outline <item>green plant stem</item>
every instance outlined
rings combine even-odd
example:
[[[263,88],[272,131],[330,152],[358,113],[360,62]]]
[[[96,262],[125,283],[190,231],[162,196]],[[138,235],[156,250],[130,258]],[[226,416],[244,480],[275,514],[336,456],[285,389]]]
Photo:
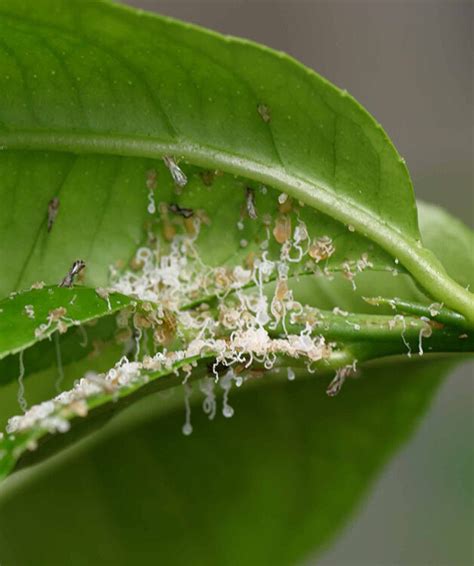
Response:
[[[379,306],[390,306],[395,312],[429,318],[438,322],[463,329],[470,329],[471,327],[462,315],[439,305],[432,305],[428,306],[417,303],[402,300],[397,298],[391,299],[379,297],[373,298],[364,298],[368,304]]]
[[[310,321],[313,326],[312,336],[323,336],[326,341],[337,341],[342,348],[337,352],[343,352],[346,345],[357,344],[374,347],[367,350],[364,360],[398,354],[404,355],[411,351],[418,352],[421,344],[427,354],[460,352],[461,353],[474,353],[474,333],[455,327],[445,326],[436,322],[428,321],[412,316],[399,316],[359,314],[349,313],[345,316],[328,311],[307,307],[299,317],[300,322],[291,324],[287,314],[285,326],[280,322],[276,328],[268,331],[271,338],[280,338],[285,336],[286,332],[290,334],[298,334],[305,329],[306,321]],[[184,339],[190,341],[196,337],[196,331],[179,326],[179,332]],[[231,333],[225,329],[221,329],[218,338],[225,338]],[[210,310],[217,318],[217,309]]]
[[[338,317],[330,313],[325,313],[328,318],[318,330],[326,331],[326,337],[358,338],[359,342],[347,342],[342,349],[334,349],[328,357],[312,364],[312,369],[322,373],[333,371],[357,361],[359,364],[377,357],[406,354],[406,343],[402,341],[400,332],[406,329],[405,341],[412,342],[418,340],[420,330],[428,328],[428,323],[420,320],[406,317],[400,326],[386,327],[389,317],[372,315],[367,319],[362,319],[355,315],[348,317]],[[173,387],[182,381],[182,377],[175,375],[174,371],[166,370],[157,372],[144,372],[147,376],[147,380],[140,380],[111,392],[103,392],[86,399],[88,411],[93,413],[98,418],[108,412],[114,414],[140,398],[154,391],[163,390]],[[38,425],[18,434],[6,435],[0,442],[0,453],[4,453],[0,460],[0,479],[9,474],[23,456],[50,436],[48,430]],[[457,330],[453,335],[453,329],[433,329],[433,334],[427,340],[434,345],[438,337],[445,351],[470,351],[474,351],[473,336],[467,340],[457,338]],[[217,353],[210,351],[199,357],[185,359],[175,364],[174,370],[193,362],[197,362],[197,366],[189,376],[190,382],[209,374],[209,364],[213,363]],[[308,373],[306,359],[280,356],[272,370],[266,370],[255,364],[251,369],[263,372],[270,377],[284,369],[290,367],[300,373]],[[62,419],[78,423],[82,421],[71,407],[66,406],[58,408],[55,414]],[[348,319],[352,322],[359,319],[362,327],[356,332],[343,322]],[[380,341],[371,341],[375,335]],[[278,328],[273,334],[278,336]],[[294,330],[301,329],[295,325]],[[344,319],[337,322],[336,318]],[[364,338],[370,340],[364,343]]]

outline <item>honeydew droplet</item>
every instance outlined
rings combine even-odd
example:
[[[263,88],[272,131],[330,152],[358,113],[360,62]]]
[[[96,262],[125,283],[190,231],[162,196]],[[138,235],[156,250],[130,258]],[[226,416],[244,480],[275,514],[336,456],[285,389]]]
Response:
[[[147,210],[149,214],[155,214],[156,210],[156,206],[153,189],[149,189],[148,198],[148,203]]]
[[[234,414],[234,410],[230,405],[226,405],[225,407],[224,405],[222,412],[224,417],[229,418],[231,418]]]
[[[228,399],[229,393],[232,387],[232,381],[236,378],[233,369],[231,368],[220,381],[220,385],[224,392],[223,397],[223,403],[222,412],[223,416],[227,418],[231,418],[234,414],[234,410],[228,403]]]
[[[191,424],[191,412],[190,399],[192,391],[192,387],[188,384],[183,385],[184,392],[185,414],[185,422],[182,428],[182,432],[185,436],[189,436],[193,432],[193,428]]]
[[[183,425],[182,429],[182,433],[186,436],[188,436],[192,434],[193,430],[193,428],[191,424],[189,423],[187,423]]]

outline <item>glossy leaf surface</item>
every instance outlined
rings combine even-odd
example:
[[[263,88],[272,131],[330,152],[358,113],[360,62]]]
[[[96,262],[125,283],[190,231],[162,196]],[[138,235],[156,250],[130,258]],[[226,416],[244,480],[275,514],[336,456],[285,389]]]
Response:
[[[30,404],[51,398],[60,373],[64,390],[89,371],[102,389],[62,407],[55,406],[48,419],[0,439],[0,476],[28,465],[0,487],[0,562],[34,564],[41,552],[51,564],[118,563],[158,558],[165,564],[293,564],[332,537],[388,457],[409,434],[453,360],[429,361],[429,352],[472,352],[473,296],[465,289],[471,282],[473,233],[444,212],[424,204],[420,208],[421,236],[407,167],[377,122],[354,99],[287,56],[239,39],[227,38],[189,25],[92,0],[4,0],[0,2],[0,297],[27,288],[37,280],[58,284],[73,260],[84,258],[86,265],[85,287],[23,292],[0,303],[0,410],[3,425],[18,409],[17,375],[25,377],[26,395]],[[135,283],[145,270],[137,249],[148,249],[155,262],[167,262],[177,249],[200,268],[192,274],[208,277],[197,291],[184,279],[162,279],[153,288],[160,326],[168,315],[166,300],[176,289],[175,314],[192,313],[197,319],[174,319],[179,335],[159,352],[176,355],[177,342],[199,336],[202,328],[182,323],[197,320],[205,312],[220,320],[219,308],[243,290],[218,287],[220,279],[263,258],[278,265],[287,242],[291,244],[285,273],[296,301],[318,311],[313,334],[335,341],[334,356],[321,360],[320,375],[308,376],[306,366],[282,356],[270,372],[257,363],[243,377],[250,377],[237,395],[213,364],[217,353],[211,350],[170,362],[164,372],[144,367],[134,382],[105,383],[102,377],[125,353],[144,361],[156,345],[147,334],[148,319],[134,326],[130,345],[117,344],[114,315],[136,297],[110,294],[108,299],[96,294],[95,286],[114,286],[125,273]],[[327,373],[354,363],[397,354],[391,366],[364,367],[336,399],[327,399]],[[222,394],[216,406],[232,418],[210,422],[200,410],[199,388],[213,380],[193,381],[207,374],[215,377]],[[67,330],[59,345],[42,339],[58,328],[55,320],[41,337],[34,333],[60,306],[68,310],[59,317]],[[273,297],[280,270],[263,285],[254,276],[243,291]],[[191,439],[179,433],[184,421],[189,433],[189,405],[183,408],[180,393],[194,386]],[[309,248],[327,237],[335,250],[320,259]],[[274,339],[282,339],[287,331],[276,325],[270,330]],[[296,383],[286,383],[288,368],[297,372]],[[369,305],[365,298],[383,297],[388,301]],[[72,501],[65,528],[64,502]],[[95,328],[82,325],[91,319],[101,319]],[[289,328],[301,337],[305,325]],[[51,203],[60,203],[52,218]],[[51,532],[62,534],[51,543]]]
[[[2,46],[0,64],[5,79],[0,112],[0,144],[6,152],[1,161],[7,168],[3,183],[5,218],[24,218],[25,210],[11,196],[11,186],[16,185],[15,195],[36,180],[34,174],[26,181],[21,163],[25,158],[47,168],[47,151],[146,157],[175,156],[205,168],[220,169],[281,189],[370,238],[402,263],[434,297],[474,320],[474,303],[470,294],[446,276],[442,267],[428,251],[420,247],[414,198],[406,167],[381,128],[352,98],[290,58],[244,41],[225,38],[195,27],[98,2],[43,0],[35,2],[5,0],[1,6]],[[103,225],[118,228],[116,216],[99,216],[98,223],[84,224],[87,214],[83,206],[93,206],[96,199],[116,209],[121,187],[131,181],[128,162],[118,159],[78,158],[66,153],[61,157],[63,166],[44,173],[52,178],[51,199],[86,171],[89,176],[88,190],[108,179],[109,190],[94,191],[90,199],[74,190],[72,199],[81,199],[82,224],[68,218],[69,226],[92,229],[92,242],[103,270],[103,259],[119,259],[123,249],[130,258],[132,241],[138,237],[136,221],[125,223],[131,227],[115,241],[104,258],[96,244]],[[37,207],[34,221],[26,224],[37,229],[23,234],[26,257],[12,256],[6,239],[1,253],[11,265],[11,285],[17,286],[28,273],[30,258],[41,251],[37,239],[45,220],[45,208]],[[132,205],[129,212],[140,219],[140,210]],[[61,245],[71,246],[70,238]]]

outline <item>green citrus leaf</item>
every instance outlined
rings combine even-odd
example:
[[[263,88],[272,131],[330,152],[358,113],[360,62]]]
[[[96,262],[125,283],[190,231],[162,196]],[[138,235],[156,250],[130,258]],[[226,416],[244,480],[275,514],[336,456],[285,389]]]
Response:
[[[182,565],[294,564],[329,542],[365,493],[382,465],[414,429],[444,374],[451,368],[452,361],[399,363],[365,370],[359,379],[346,384],[344,394],[330,400],[324,394],[325,383],[320,378],[298,379],[289,384],[282,381],[230,393],[229,402],[236,412],[230,420],[219,416],[211,422],[198,406],[203,401],[198,395],[192,408],[193,434],[189,437],[179,434],[186,417],[181,394],[168,399],[156,395],[136,405],[132,412],[125,413],[67,452],[5,480],[0,495],[0,542],[2,558],[6,564],[35,564],[38,556],[47,556],[50,564],[62,564],[66,555],[69,565],[107,563],[127,565],[134,561]],[[53,546],[50,542],[50,532],[62,532]],[[74,510],[68,513],[65,529],[64,501]],[[84,542],[77,541],[79,531]],[[25,535],[31,543],[24,545]]]
[[[99,419],[111,412],[116,413],[142,396],[152,393],[156,388],[169,388],[179,386],[184,377],[170,376],[170,368],[150,371],[141,363],[126,364],[123,386],[115,382],[116,369],[111,384],[107,370],[118,358],[116,348],[105,347],[105,356],[87,360],[88,366],[80,363],[90,352],[78,347],[78,336],[65,336],[71,340],[66,345],[65,367],[67,375],[63,385],[71,390],[60,395],[58,401],[51,402],[51,379],[38,372],[37,355],[27,360],[31,378],[41,379],[46,387],[39,389],[35,385],[32,398],[28,380],[28,396],[38,402],[47,401],[42,410],[34,407],[21,427],[15,425],[0,443],[0,448],[3,452],[3,474],[9,473],[28,450],[49,437],[49,445],[58,445],[59,449],[94,430],[95,414],[99,412]],[[420,316],[431,315],[432,323],[416,317],[381,314],[355,314],[339,311],[309,310],[318,322],[315,332],[329,341],[341,341],[345,347],[313,367],[324,372],[358,360],[359,364],[367,360],[404,353],[414,358],[429,352],[472,352],[474,348],[474,335],[462,328],[464,321],[458,322],[459,315],[443,308],[435,313],[430,312],[434,307],[390,299],[388,312],[394,308]],[[4,414],[11,416],[18,412],[15,382],[11,382],[18,374],[18,361],[0,367],[5,372],[10,371],[9,387],[6,396],[0,400],[0,407],[8,408]],[[83,302],[85,307],[91,300],[98,309],[101,304],[95,291],[82,288],[67,289],[53,288],[53,292],[61,292],[63,300],[77,290],[83,294],[73,302],[79,307]],[[452,235],[454,247],[462,251],[470,233],[459,231],[453,236],[449,215],[445,215],[445,223],[439,228]],[[83,368],[104,374],[95,376],[90,393],[86,395],[82,386],[77,390],[72,383],[85,372]],[[21,302],[20,311],[22,315],[25,298],[34,294],[41,299],[58,300],[47,290],[18,294],[7,302]],[[57,433],[58,427],[50,426],[51,418],[69,431],[71,423],[80,429],[52,443],[50,433]],[[187,355],[184,364],[179,357],[175,368],[188,365],[185,381],[191,374],[193,379],[202,375],[202,362],[197,373],[189,366],[189,360],[200,361],[200,356]],[[95,335],[106,339],[101,348],[107,345],[113,337],[115,325],[103,325]],[[345,296],[353,305],[355,293],[347,285],[338,289],[337,300],[340,304]],[[301,367],[301,361],[297,358],[281,360],[280,365],[296,368]],[[451,256],[451,267],[464,260],[459,250]],[[287,330],[297,337],[303,328],[289,324]],[[203,361],[218,357],[219,353],[207,349]],[[35,462],[49,455],[42,447],[34,458]],[[101,392],[97,390],[97,378],[109,385]],[[281,337],[282,329],[276,328],[270,336]],[[121,307],[125,305],[128,298],[118,295]],[[56,381],[58,368],[54,365],[52,371]],[[85,425],[81,422],[86,415],[91,423]],[[123,367],[123,362],[118,362],[118,370]],[[429,214],[431,209],[426,208],[425,213]],[[77,412],[78,400],[81,411]],[[126,402],[117,403],[120,398]],[[441,315],[442,323],[437,322]],[[272,381],[270,375],[266,381]]]
[[[424,244],[437,255],[452,278],[465,288],[474,288],[474,256],[471,252],[474,248],[474,232],[461,221],[439,207],[425,202],[418,202],[419,218]]]
[[[78,287],[67,288],[61,287],[44,287],[14,294],[0,302],[0,359],[23,350],[42,340],[49,338],[56,332],[63,334],[72,326],[80,326],[85,323],[114,313],[132,304],[132,298],[116,293],[112,293],[99,289],[99,293],[93,289]]]
[[[140,297],[136,251],[139,244],[173,250],[176,243],[191,246],[201,270],[189,278],[209,270],[210,278],[199,290],[182,284],[175,308],[192,310],[221,296],[220,271],[245,266],[251,256],[277,263],[287,242],[285,272],[295,297],[304,305],[332,310],[315,312],[318,334],[341,343],[334,360],[351,362],[420,350],[425,338],[427,351],[469,351],[472,347],[470,333],[461,338],[457,327],[471,327],[464,316],[443,307],[442,319],[399,318],[367,304],[363,298],[376,292],[410,308],[419,317],[431,312],[432,298],[412,283],[417,271],[394,253],[402,235],[413,253],[432,257],[421,250],[412,190],[406,169],[378,124],[351,98],[289,58],[240,40],[223,41],[219,36],[169,20],[146,16],[139,33],[135,33],[136,15],[102,3],[85,4],[79,13],[76,3],[46,2],[47,12],[24,3],[4,2],[0,14],[4,32],[0,63],[6,75],[5,99],[9,102],[1,123],[0,188],[5,197],[1,220],[4,292],[21,288],[39,278],[52,282],[63,276],[73,257],[85,257],[88,285],[109,284],[109,268],[115,269],[115,288]],[[128,304],[131,299],[118,294],[99,297],[93,289],[80,288],[67,306],[68,289],[51,288],[23,293],[2,301],[0,356],[19,352],[55,331],[108,315]],[[55,344],[39,344],[20,359],[9,358],[0,366],[2,381],[61,372],[62,346]],[[453,245],[447,264],[454,280],[459,280],[458,258],[471,234],[444,215],[441,229],[427,231],[426,248],[439,248],[439,233],[445,231],[462,246]],[[91,351],[78,347],[76,334],[69,333],[63,338],[65,369],[79,368]],[[99,69],[107,69],[110,85],[118,84],[141,109],[132,122],[113,86],[105,91]],[[289,100],[286,92],[275,89],[276,70],[287,75],[296,94]],[[229,116],[229,101],[239,116],[232,130],[218,127],[218,116]],[[149,48],[162,46],[153,62],[137,50],[141,41]],[[249,59],[261,64],[258,89],[249,88],[254,76]],[[152,29],[174,37],[164,47],[150,36]],[[107,25],[97,38],[94,17],[100,13]],[[110,326],[105,339],[108,358],[114,331]],[[151,290],[156,305],[167,300],[165,294]],[[118,51],[117,38],[129,34],[129,43]],[[65,14],[72,15],[85,25],[71,27]],[[155,80],[166,69],[166,88]],[[296,129],[300,132],[298,144],[289,143]],[[181,65],[167,66],[179,52]],[[178,167],[169,154],[185,157]],[[222,46],[218,56],[209,54],[217,43]],[[265,290],[270,298],[276,291],[270,282]],[[276,338],[287,328],[276,327],[272,335]],[[299,334],[305,327],[286,323]],[[110,405],[107,394],[97,405]],[[252,278],[246,287],[255,289],[257,281]],[[230,73],[228,57],[236,59]],[[104,367],[101,359],[90,367]],[[89,56],[76,56],[84,48]],[[180,94],[171,106],[170,96]],[[34,58],[28,49],[36,45]],[[200,333],[188,332],[188,340]]]
[[[70,254],[78,240],[89,241],[87,262],[103,276],[109,262],[129,258],[140,237],[140,222],[146,213],[135,198],[126,208],[121,205],[136,183],[147,158],[173,157],[212,170],[219,169],[285,192],[369,238],[401,263],[433,297],[474,321],[474,302],[470,293],[450,279],[434,256],[420,244],[414,197],[407,169],[380,126],[351,97],[290,58],[246,41],[226,38],[192,26],[98,2],[49,0],[29,1],[5,0],[0,7],[1,38],[0,67],[5,78],[0,101],[0,142],[3,166],[1,191],[4,210],[1,232],[10,232],[25,253],[13,254],[9,237],[2,244],[1,258],[10,279],[5,288],[17,287],[38,273],[33,267],[50,243],[44,233],[47,205],[55,196],[61,200],[60,213],[69,233],[76,230],[80,234],[51,243]],[[32,213],[15,197],[41,185],[45,179],[49,180],[49,194]],[[65,200],[76,212],[65,216],[61,196],[65,186]],[[112,242],[104,237],[103,230],[118,233]],[[124,157],[142,158],[140,166]],[[185,179],[178,174],[177,182],[184,185]]]
[[[192,26],[93,0],[2,0],[0,8],[0,297],[27,288],[36,280],[57,285],[77,257],[86,260],[85,288],[32,290],[1,301],[0,368],[2,422],[20,411],[16,376],[26,377],[26,399],[35,405],[27,413],[8,421],[8,432],[0,440],[0,476],[30,466],[3,483],[0,495],[0,542],[2,563],[36,563],[41,551],[51,564],[154,561],[172,564],[293,563],[331,538],[389,455],[410,432],[451,361],[418,357],[425,352],[460,352],[473,350],[474,307],[465,270],[471,263],[472,233],[441,210],[422,205],[420,237],[414,196],[406,166],[379,125],[354,99],[289,57],[243,40],[228,38]],[[222,324],[236,300],[276,297],[280,281],[288,281],[294,311],[300,302],[315,322],[309,335],[306,320],[275,319],[262,330],[284,351],[292,339],[320,341],[314,366],[279,349],[273,358],[263,357],[249,368],[242,368],[261,354],[255,344],[231,353],[240,373],[223,373],[217,363],[236,335],[219,329],[209,339],[207,321]],[[113,313],[137,298],[149,306],[134,320],[134,362],[121,357],[126,351],[115,340]],[[413,359],[381,368],[363,367],[337,400],[325,397],[327,369],[337,373],[328,390],[333,394],[354,371],[356,361],[410,353]],[[237,412],[231,420],[209,423],[217,407],[212,388],[215,378],[223,395],[217,402],[227,418],[234,412],[228,398],[232,384],[247,383],[231,402]],[[195,381],[202,376],[206,416],[193,409],[194,434],[191,441],[178,434],[191,432],[190,409],[203,401]],[[59,310],[64,337],[45,340],[59,325],[50,317]],[[64,501],[71,501],[71,531],[64,532]],[[64,533],[53,547],[47,542],[52,528]],[[117,293],[103,298],[93,288],[109,286]],[[204,337],[217,347],[191,348]],[[389,301],[376,306],[363,298],[384,297]],[[260,267],[272,264],[272,273],[265,278]],[[60,377],[62,394],[51,401]],[[87,320],[99,320],[92,330],[82,326]],[[38,323],[48,326],[40,336],[35,333]],[[168,398],[151,393],[168,388]],[[323,377],[307,375],[316,368]],[[88,543],[78,544],[78,532]]]
[[[63,392],[55,400],[38,405],[25,415],[9,421],[6,434],[0,438],[0,480],[7,476],[25,452],[36,450],[38,444],[49,434],[68,431],[70,427],[69,421],[77,417],[86,417],[92,410],[96,419],[98,410],[104,405],[112,405],[115,410],[121,399],[131,396],[133,401],[145,394],[150,394],[150,386],[159,378],[158,388],[169,387],[168,381],[182,368],[193,368],[198,361],[205,360],[204,356],[187,358],[171,363],[164,370],[153,372],[142,372],[140,363],[127,363],[126,372],[119,369],[114,371],[118,376],[115,382],[111,380],[106,381],[101,375],[91,371],[68,392]],[[198,376],[198,372],[194,371],[193,379]],[[146,392],[139,391],[146,387]],[[210,353],[209,358],[215,357]],[[74,436],[69,442],[75,440]]]

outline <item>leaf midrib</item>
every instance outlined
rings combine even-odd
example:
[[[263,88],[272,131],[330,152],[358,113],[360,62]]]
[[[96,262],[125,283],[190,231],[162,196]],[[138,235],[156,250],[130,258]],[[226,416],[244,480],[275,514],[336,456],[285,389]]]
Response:
[[[430,251],[422,247],[419,241],[404,235],[346,196],[336,195],[332,189],[321,182],[317,184],[309,180],[289,174],[283,170],[209,146],[194,144],[181,140],[172,143],[134,136],[64,132],[17,131],[0,133],[0,147],[4,150],[22,150],[71,152],[77,154],[103,154],[157,159],[165,155],[171,155],[183,159],[196,166],[220,170],[257,181],[282,191],[344,224],[353,226],[355,230],[376,243],[401,263],[434,299],[444,302],[447,306],[464,314],[468,320],[474,322],[474,304],[473,295],[449,277],[440,263]]]

